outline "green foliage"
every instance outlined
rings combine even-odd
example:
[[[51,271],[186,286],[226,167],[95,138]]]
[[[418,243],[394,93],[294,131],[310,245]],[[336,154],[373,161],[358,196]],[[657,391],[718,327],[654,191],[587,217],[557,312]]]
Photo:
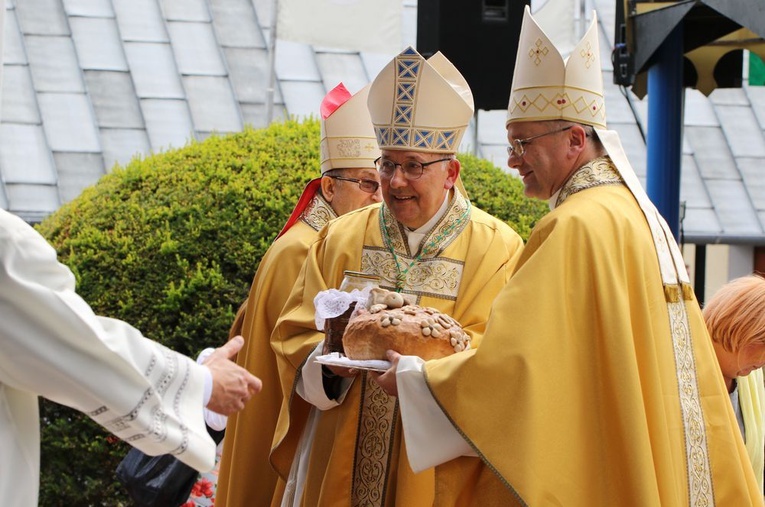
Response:
[[[536,223],[549,209],[545,201],[524,197],[522,182],[517,178],[510,175],[490,162],[468,154],[459,154],[458,158],[462,165],[461,178],[472,203],[481,209],[492,215],[505,221],[517,231],[525,241]]]
[[[193,358],[204,347],[221,344],[240,304],[245,297],[261,257],[283,225],[307,182],[319,174],[319,121],[310,119],[301,122],[289,121],[258,130],[249,129],[226,137],[214,137],[179,149],[131,161],[126,167],[118,168],[45,220],[37,228],[59,252],[59,259],[76,273],[79,293],[99,314],[127,321],[149,337]],[[41,506],[130,504],[113,472],[128,447],[78,412],[45,400],[41,401],[42,430]],[[525,239],[536,221],[546,210],[546,204],[524,198],[520,181],[484,160],[461,153],[465,185],[474,204],[511,224]]]

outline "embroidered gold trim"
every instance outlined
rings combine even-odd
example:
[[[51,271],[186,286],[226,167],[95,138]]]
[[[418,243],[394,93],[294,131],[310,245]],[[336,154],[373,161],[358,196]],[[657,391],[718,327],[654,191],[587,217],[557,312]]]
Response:
[[[428,296],[451,300],[456,300],[463,272],[464,262],[458,260],[439,257],[439,258],[422,259],[413,266],[409,272],[402,292],[414,294],[419,297]],[[383,248],[377,247],[365,246],[362,252],[361,267],[363,272],[374,274],[380,277],[380,287],[390,290],[396,290],[396,263],[391,253]],[[397,253],[401,261],[408,264],[414,257],[401,253]]]
[[[689,486],[690,506],[711,506],[715,505],[713,493],[706,435],[697,379],[691,334],[684,301],[668,302],[669,317],[676,363],[680,402],[686,445],[686,454]]]
[[[320,230],[325,225],[331,220],[337,217],[334,211],[329,204],[321,195],[317,193],[303,212],[300,217],[300,220],[307,224],[316,231]]]
[[[388,482],[388,470],[391,458],[392,447],[398,412],[396,398],[387,395],[377,383],[371,380],[365,372],[362,376],[362,390],[356,450],[353,469],[352,492],[351,505],[355,507],[382,507],[385,503],[385,495]]]
[[[556,207],[562,203],[568,197],[580,191],[602,185],[607,185],[624,184],[623,180],[609,157],[601,157],[591,161],[583,166],[574,173],[564,185],[559,194],[556,203]]]

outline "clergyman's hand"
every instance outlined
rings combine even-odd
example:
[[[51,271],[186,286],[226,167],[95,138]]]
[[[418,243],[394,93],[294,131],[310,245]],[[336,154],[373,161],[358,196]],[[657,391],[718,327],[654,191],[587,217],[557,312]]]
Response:
[[[248,400],[262,389],[262,381],[229,359],[235,356],[244,344],[244,339],[240,336],[235,336],[224,345],[216,349],[203,364],[209,368],[213,381],[211,397],[207,405],[208,410],[227,416],[243,409]]]
[[[398,393],[397,386],[396,371],[399,360],[401,356],[400,354],[392,350],[387,350],[386,355],[388,360],[391,364],[391,367],[382,374],[372,374],[372,377],[388,395],[397,397]]]

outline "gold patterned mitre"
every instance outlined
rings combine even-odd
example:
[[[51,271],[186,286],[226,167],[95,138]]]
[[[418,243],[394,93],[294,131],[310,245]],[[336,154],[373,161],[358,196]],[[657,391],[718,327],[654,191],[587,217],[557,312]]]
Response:
[[[374,160],[381,155],[375,139],[375,134],[367,106],[367,101],[369,90],[369,84],[352,96],[341,82],[326,95],[321,104],[321,138],[320,143],[321,165],[321,174],[333,169],[356,168],[375,168]]]
[[[371,84],[368,103],[378,143],[381,149],[401,150],[438,153],[456,153],[474,110],[473,96],[466,80],[448,59],[439,52],[426,60],[413,47],[408,47],[391,61],[378,75]]]
[[[593,19],[587,31],[565,61],[563,57],[534,19],[526,5],[521,29],[508,109],[507,123],[522,121],[566,120],[605,129],[606,120],[596,15],[593,11]]]

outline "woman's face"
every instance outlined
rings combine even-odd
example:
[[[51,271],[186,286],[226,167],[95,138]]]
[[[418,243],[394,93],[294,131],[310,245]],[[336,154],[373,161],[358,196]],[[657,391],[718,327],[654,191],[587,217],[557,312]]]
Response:
[[[737,351],[727,351],[719,344],[715,342],[714,345],[723,376],[727,380],[747,375],[753,371],[765,365],[765,344],[761,343],[751,343],[744,346]]]

